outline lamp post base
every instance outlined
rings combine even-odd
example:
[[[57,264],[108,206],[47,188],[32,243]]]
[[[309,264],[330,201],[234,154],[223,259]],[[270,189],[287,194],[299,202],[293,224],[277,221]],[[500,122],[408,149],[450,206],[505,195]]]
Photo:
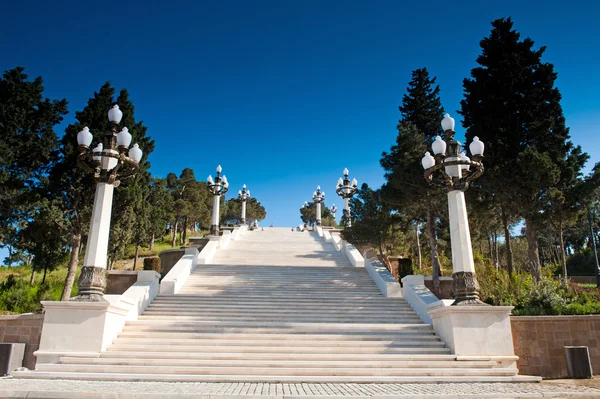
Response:
[[[211,225],[210,228],[210,235],[213,235],[218,236],[219,234],[219,226],[217,225]]]
[[[477,305],[490,306],[479,299],[479,289],[480,289],[475,272],[457,272],[452,275],[453,279],[453,288],[455,301],[451,306],[470,306]]]
[[[89,266],[82,267],[80,276],[78,282],[79,291],[76,297],[71,298],[71,301],[88,302],[107,302],[103,295],[107,285],[106,278],[106,270],[105,268]]]

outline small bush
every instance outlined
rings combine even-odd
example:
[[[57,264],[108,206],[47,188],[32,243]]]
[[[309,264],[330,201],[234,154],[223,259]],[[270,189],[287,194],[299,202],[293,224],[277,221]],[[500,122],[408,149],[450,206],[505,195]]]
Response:
[[[159,273],[161,272],[161,268],[160,259],[159,257],[149,257],[144,259],[143,264],[143,270],[153,270]]]

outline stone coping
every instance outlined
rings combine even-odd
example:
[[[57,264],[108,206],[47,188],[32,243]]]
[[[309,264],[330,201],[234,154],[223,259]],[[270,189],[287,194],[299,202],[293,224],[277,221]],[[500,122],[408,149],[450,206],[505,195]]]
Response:
[[[519,321],[545,321],[543,320],[550,321],[567,321],[571,320],[575,321],[577,320],[594,319],[600,319],[600,314],[595,314],[591,315],[551,315],[529,316],[517,316],[511,315],[511,318],[515,318]]]
[[[440,308],[430,310],[429,315],[433,318],[439,317],[446,313],[479,313],[483,314],[498,313],[505,313],[509,314],[515,308],[512,306],[486,306],[482,305],[466,306],[459,306],[448,306]]]
[[[184,251],[189,248],[175,248],[173,249],[169,249],[161,251],[158,255],[165,253],[177,252]],[[190,240],[195,239],[199,239],[201,238],[191,237]]]
[[[44,315],[43,314],[31,313],[24,313],[26,314],[6,315],[0,315],[0,321],[6,320],[27,319],[43,319]]]

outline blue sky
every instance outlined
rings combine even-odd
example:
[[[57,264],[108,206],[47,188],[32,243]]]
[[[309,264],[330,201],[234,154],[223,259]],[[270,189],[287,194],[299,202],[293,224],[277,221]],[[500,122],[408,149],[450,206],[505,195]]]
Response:
[[[385,181],[379,163],[381,152],[389,149],[397,136],[398,107],[413,69],[426,66],[432,75],[437,76],[444,108],[455,116],[463,94],[462,85],[480,52],[479,41],[489,34],[492,19],[511,16],[517,30],[547,48],[544,60],[555,64],[564,111],[573,141],[591,155],[589,167],[600,160],[599,114],[600,58],[598,51],[600,3],[592,1],[463,1],[459,2],[351,1],[168,1],[104,1],[54,1],[8,2],[2,5],[3,23],[0,27],[0,70],[23,66],[31,77],[42,76],[49,98],[68,98],[70,112],[57,130],[58,135],[106,80],[118,89],[126,87],[136,108],[136,119],[143,120],[157,145],[150,157],[152,174],[162,177],[190,166],[199,179],[205,179],[220,163],[231,184],[231,195],[245,184],[269,212],[263,225],[290,226],[299,224],[299,208],[319,184],[326,193],[326,205],[343,204],[333,191],[344,167],[349,167],[351,177],[377,188]]]

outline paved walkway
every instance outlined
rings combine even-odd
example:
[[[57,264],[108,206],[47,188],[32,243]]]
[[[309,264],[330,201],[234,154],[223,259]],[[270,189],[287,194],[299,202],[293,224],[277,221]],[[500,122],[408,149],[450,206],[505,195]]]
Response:
[[[536,383],[453,383],[427,384],[316,384],[238,383],[175,383],[96,381],[52,380],[43,380],[0,378],[0,398],[66,398],[89,399],[93,398],[112,399],[194,398],[211,399],[242,398],[301,399],[316,398],[423,398],[544,398],[589,397],[600,398],[600,389],[596,383],[591,386],[578,386],[575,381],[569,382],[563,380],[558,384],[550,382]]]

